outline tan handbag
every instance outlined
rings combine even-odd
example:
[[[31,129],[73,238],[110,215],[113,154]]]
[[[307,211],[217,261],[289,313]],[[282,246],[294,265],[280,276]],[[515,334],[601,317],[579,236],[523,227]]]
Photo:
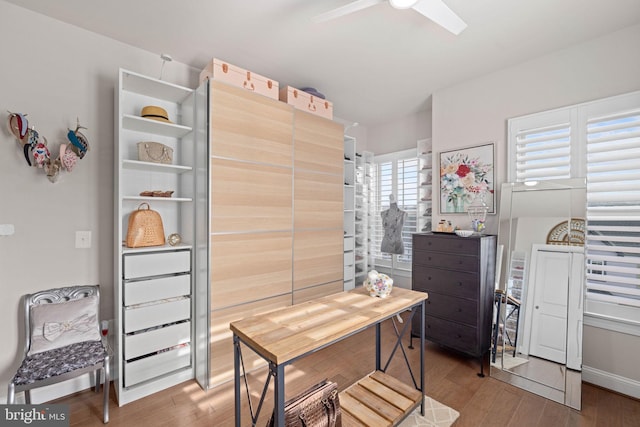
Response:
[[[138,159],[141,161],[156,163],[169,164],[173,163],[173,149],[163,144],[156,142],[138,142],[137,146],[138,148]]]
[[[132,212],[129,217],[127,234],[126,239],[126,246],[130,248],[153,246],[160,246],[165,244],[165,235],[162,220],[160,215],[157,211],[151,210],[149,204],[145,202],[140,204],[137,210]],[[145,204],[147,209],[142,209]]]
[[[325,380],[309,389],[285,403],[285,427],[342,427],[342,422],[340,405],[338,392],[336,383]],[[274,427],[274,417],[272,415],[266,427]]]

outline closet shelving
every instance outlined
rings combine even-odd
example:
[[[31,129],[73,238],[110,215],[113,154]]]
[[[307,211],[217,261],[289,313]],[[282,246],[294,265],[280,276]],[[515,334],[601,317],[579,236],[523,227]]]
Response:
[[[356,139],[345,134],[344,139],[344,197],[343,201],[344,207],[344,289],[349,290],[354,288],[356,284],[355,279],[356,266],[355,262],[356,236],[357,223],[356,216],[356,193],[357,183],[356,178],[357,174],[356,169]]]
[[[427,232],[432,230],[432,201],[434,185],[437,185],[437,174],[434,175],[433,170],[432,142],[430,138],[417,141],[417,156],[419,160],[419,179],[418,183],[419,189],[417,232]]]
[[[193,378],[192,327],[192,255],[194,236],[194,153],[195,147],[194,90],[121,69],[116,93],[115,168],[114,172],[115,188],[114,272],[117,282],[114,288],[114,302],[113,355],[115,367],[114,384],[119,404],[122,405],[184,381]],[[175,246],[165,245],[130,249],[125,244],[130,213],[146,202],[161,215],[166,239],[169,234],[178,233],[183,241]],[[158,142],[173,148],[173,164],[161,164],[138,160],[138,142]],[[158,121],[140,117],[141,108],[148,105],[160,106],[167,111],[171,122]],[[140,196],[141,191],[173,191],[172,197],[154,197]]]
[[[356,223],[355,246],[355,268],[356,284],[361,284],[365,280],[368,269],[371,264],[370,245],[370,237],[372,233],[373,224],[370,211],[371,205],[372,177],[373,154],[369,152],[356,153]]]

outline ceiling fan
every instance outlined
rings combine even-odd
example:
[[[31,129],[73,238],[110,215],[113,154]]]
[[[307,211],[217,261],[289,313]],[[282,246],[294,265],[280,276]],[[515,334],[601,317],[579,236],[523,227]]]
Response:
[[[456,35],[460,34],[468,25],[440,0],[357,0],[314,17],[313,21],[317,23],[324,22],[388,1],[393,8],[398,9],[407,9],[411,8]]]

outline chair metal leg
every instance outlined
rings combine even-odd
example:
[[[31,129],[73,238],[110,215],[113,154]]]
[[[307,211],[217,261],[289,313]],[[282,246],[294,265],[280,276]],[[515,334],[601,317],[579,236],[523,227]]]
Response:
[[[104,386],[103,409],[103,423],[109,423],[109,400],[110,378],[110,357],[106,355],[104,362],[103,368],[104,372],[104,383],[103,388]]]
[[[101,377],[100,373],[102,369],[103,368],[99,369],[96,369],[94,372],[94,379],[95,383],[94,390],[97,394],[98,393],[100,389],[100,385]]]
[[[31,399],[30,390],[25,390],[24,393],[25,399],[25,403],[27,404],[31,404]]]
[[[15,402],[15,385],[12,383],[14,382],[10,382],[8,386],[7,403],[8,404],[14,404]]]

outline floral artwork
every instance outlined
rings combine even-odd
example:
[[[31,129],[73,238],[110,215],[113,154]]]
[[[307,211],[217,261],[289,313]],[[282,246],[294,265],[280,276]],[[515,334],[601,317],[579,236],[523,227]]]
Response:
[[[493,143],[459,150],[440,153],[440,213],[467,213],[467,207],[473,203],[477,198],[479,203],[483,201],[489,208],[489,213],[495,213],[494,202],[494,196]]]

